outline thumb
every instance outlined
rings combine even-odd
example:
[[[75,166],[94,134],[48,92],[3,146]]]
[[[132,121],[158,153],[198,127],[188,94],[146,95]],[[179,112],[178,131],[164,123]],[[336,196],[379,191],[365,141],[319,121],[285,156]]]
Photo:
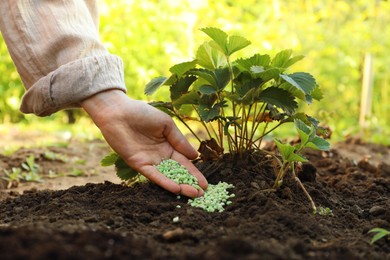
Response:
[[[187,157],[189,159],[196,159],[198,156],[198,152],[192,146],[185,137],[180,131],[174,123],[172,119],[171,118],[171,123],[167,125],[163,133],[167,140],[175,150]]]

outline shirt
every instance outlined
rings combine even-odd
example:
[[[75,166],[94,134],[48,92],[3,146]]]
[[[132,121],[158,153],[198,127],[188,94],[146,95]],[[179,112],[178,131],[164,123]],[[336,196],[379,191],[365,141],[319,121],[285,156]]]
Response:
[[[123,63],[120,58],[109,53],[100,41],[98,32],[99,22],[98,8],[96,0],[0,0],[0,29],[7,47],[25,87],[26,91],[22,99],[20,110],[24,113],[33,113],[39,116],[46,116],[65,108],[79,107],[81,101],[97,93],[112,89],[119,89],[126,92],[123,71]]]

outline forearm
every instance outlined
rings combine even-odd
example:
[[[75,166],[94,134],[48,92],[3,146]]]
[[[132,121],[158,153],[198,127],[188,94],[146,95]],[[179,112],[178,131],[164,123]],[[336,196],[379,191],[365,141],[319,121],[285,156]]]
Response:
[[[27,90],[22,102],[21,111],[27,113],[32,113],[42,116],[48,115],[63,108],[79,106],[81,101],[97,93],[111,89],[118,89],[125,91],[123,76],[123,65],[121,59],[109,54],[99,40],[98,29],[98,14],[95,0],[42,1],[26,0],[0,0],[0,29],[18,71]]]

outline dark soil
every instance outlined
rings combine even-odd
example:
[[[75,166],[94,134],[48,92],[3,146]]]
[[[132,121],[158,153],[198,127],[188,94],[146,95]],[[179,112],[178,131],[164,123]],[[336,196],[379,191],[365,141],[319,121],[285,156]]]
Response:
[[[390,259],[390,239],[384,238],[370,246],[371,234],[366,233],[372,228],[379,227],[390,229],[390,165],[385,162],[374,164],[367,158],[357,161],[343,157],[337,150],[325,153],[309,151],[306,155],[312,163],[303,166],[299,176],[317,205],[330,208],[333,212],[333,216],[314,215],[307,198],[293,178],[287,178],[278,192],[269,191],[275,177],[272,159],[261,153],[246,154],[243,158],[226,155],[220,161],[198,165],[212,184],[222,180],[235,185],[233,202],[223,213],[209,213],[186,204],[186,199],[177,197],[152,184],[138,184],[132,188],[109,182],[76,186],[63,190],[37,190],[27,191],[22,195],[9,196],[0,203],[0,259],[222,259]],[[389,146],[380,152],[389,154]],[[172,222],[174,217],[179,217],[179,223]]]

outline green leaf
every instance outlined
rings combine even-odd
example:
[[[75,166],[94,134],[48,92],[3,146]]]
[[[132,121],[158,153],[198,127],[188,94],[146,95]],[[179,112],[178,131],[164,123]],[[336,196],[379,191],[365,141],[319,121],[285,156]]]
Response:
[[[294,96],[302,100],[306,101],[306,95],[299,89],[295,87],[289,83],[287,82],[282,82],[278,87],[286,90],[292,94]]]
[[[167,114],[171,117],[173,117],[176,115],[173,112],[173,107],[171,102],[167,102],[158,101],[154,102],[149,102],[148,104],[154,107]]]
[[[301,120],[300,119],[296,119],[294,122],[296,128],[301,131],[305,133],[305,134],[309,136],[311,133],[311,128]]]
[[[310,139],[312,140],[307,144],[307,147],[318,150],[327,151],[330,149],[330,145],[329,142],[328,142],[322,138],[318,136],[313,137],[315,138]]]
[[[192,60],[194,61],[185,62],[177,64],[171,67],[169,70],[172,74],[176,74],[178,78],[180,78],[188,71],[196,67],[197,62],[196,60]]]
[[[214,70],[200,69],[194,69],[189,72],[190,74],[198,76],[203,79],[207,81],[212,86],[218,90],[223,90],[229,82],[230,80],[230,75],[229,70],[226,66],[225,68],[219,68]]]
[[[386,236],[390,235],[390,231],[387,230],[382,228],[374,228],[370,230],[369,229],[368,233],[376,233],[373,237],[370,242],[370,244],[373,244],[380,239]]]
[[[189,72],[191,75],[195,75],[203,79],[208,82],[208,83],[216,88],[217,88],[217,84],[218,86],[214,72],[212,70],[204,69],[194,69]]]
[[[280,68],[285,68],[285,64],[287,64],[292,54],[292,50],[288,49],[286,50],[284,50],[276,54],[274,58],[272,59],[271,64],[273,67]]]
[[[184,94],[180,96],[180,97],[173,101],[173,106],[177,109],[181,109],[179,108],[183,105],[197,105],[199,102],[200,97],[197,91],[191,91],[189,92]]]
[[[260,90],[255,88],[251,88],[253,89],[249,89],[241,99],[239,102],[245,105],[249,105],[254,103],[257,98],[258,98]]]
[[[177,99],[184,94],[188,92],[189,87],[197,80],[197,77],[193,76],[189,75],[191,76],[186,76],[182,78],[181,78],[174,84],[170,87],[170,96],[172,101],[176,100]]]
[[[228,39],[228,43],[226,47],[226,51],[228,56],[229,56],[238,51],[246,47],[251,44],[251,42],[245,38],[240,36],[230,36]]]
[[[281,77],[287,82],[301,91],[306,95],[310,95],[316,86],[316,82],[312,75],[308,73],[304,72],[298,72],[296,73],[290,74],[288,75],[284,74],[280,74]]]
[[[263,80],[261,79],[252,79],[248,81],[241,85],[237,85],[235,86],[236,90],[236,93],[240,95],[242,97],[251,89],[258,88],[263,82]]]
[[[244,58],[237,59],[235,62],[237,63],[239,68],[242,70],[249,71],[251,70],[253,66],[257,66],[263,68],[263,69],[269,66],[270,60],[270,56],[266,54],[264,55],[256,54],[248,58],[244,59]]]
[[[204,85],[200,86],[198,90],[203,94],[208,94],[206,95],[217,93],[217,91],[213,86],[209,85]]]
[[[296,148],[293,146],[289,144],[285,144],[281,142],[278,140],[274,139],[274,141],[276,144],[281,155],[284,160],[284,161],[288,161],[292,154],[294,154],[294,152]]]
[[[255,74],[256,78],[260,78],[265,82],[266,82],[272,79],[278,79],[280,74],[280,70],[276,68],[272,68],[265,70],[262,71],[262,70],[255,66],[251,68],[251,72]]]
[[[147,95],[151,95],[160,87],[167,81],[167,77],[164,77],[160,76],[162,77],[157,77],[151,80],[146,86],[144,90],[144,93]]]
[[[235,52],[244,48],[251,44],[251,42],[245,38],[240,36],[229,36],[229,38],[227,33],[218,28],[210,27],[206,27],[208,28],[202,28],[201,31],[202,31],[208,35],[218,46],[223,53],[227,56],[229,56]]]
[[[213,48],[211,44],[207,42],[207,43],[202,44],[198,49],[196,55],[196,59],[198,64],[203,67],[207,69],[215,69],[221,67],[223,67],[227,65],[226,58],[220,51],[214,48]]]
[[[128,166],[122,158],[118,156],[118,158],[115,163],[117,173],[116,173],[119,178],[123,180],[129,180],[137,176],[138,174],[138,172]]]
[[[228,55],[227,48],[227,42],[228,34],[222,30],[218,28],[212,27],[201,28],[200,30],[207,34],[211,39],[215,41],[220,48],[224,53],[226,55]]]
[[[220,107],[218,106],[212,106],[212,107],[202,104],[199,107],[199,115],[202,121],[207,122],[209,122],[215,120],[220,114]]]
[[[288,159],[287,161],[290,162],[300,162],[305,163],[303,162],[308,162],[308,159],[301,155],[294,153],[292,153]]]
[[[304,57],[304,55],[300,55],[293,57],[288,60],[287,61],[283,66],[285,68],[287,68],[291,66],[297,62],[303,59]]]
[[[100,163],[102,167],[103,166],[109,166],[114,165],[117,160],[119,157],[119,155],[117,153],[113,152],[107,155],[102,159]]]
[[[117,170],[116,175],[122,180],[127,181],[125,180],[130,180],[138,176],[139,174],[138,172],[129,167],[130,168],[122,168]]]
[[[311,97],[316,100],[319,101],[322,99],[323,99],[323,93],[319,86],[317,85],[313,90],[311,93]]]
[[[224,67],[226,68],[220,68],[215,70],[214,72],[218,90],[222,90],[226,87],[230,80],[230,73],[228,67]]]
[[[270,87],[263,90],[258,97],[259,101],[273,105],[280,108],[286,112],[288,114],[293,114],[298,107],[298,105],[293,96],[287,91],[286,90],[275,87]]]

